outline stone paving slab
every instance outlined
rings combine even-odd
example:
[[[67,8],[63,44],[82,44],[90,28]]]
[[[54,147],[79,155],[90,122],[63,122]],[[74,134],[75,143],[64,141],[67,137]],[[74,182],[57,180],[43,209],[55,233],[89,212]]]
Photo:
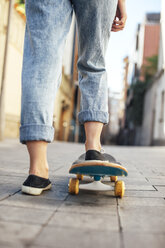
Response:
[[[155,185],[155,187],[158,191],[158,192],[162,193],[162,194],[165,199],[165,185],[159,186]]]
[[[10,242],[10,240],[8,241],[4,241],[6,242],[1,241],[3,242],[0,241],[0,247],[7,248],[14,248],[12,247],[16,248],[15,247],[23,248],[26,246],[22,243],[20,242],[22,241],[18,241]]]
[[[118,220],[117,212],[115,207],[111,208],[111,212],[107,215],[108,214],[103,214],[87,213],[82,213],[60,212],[56,212],[55,214],[50,221],[48,226],[56,226],[70,229],[75,228],[73,229],[85,230],[89,230],[110,231],[114,231],[118,232],[119,231]],[[110,223],[114,223],[111,226]]]
[[[157,186],[161,185],[163,185],[161,186],[165,185],[165,178],[162,177],[152,178],[149,177],[148,179],[151,184],[154,185],[159,185]]]
[[[7,197],[11,196],[11,195],[15,194],[15,193],[20,191],[20,187],[19,186],[11,185],[0,185],[0,201],[6,198]]]
[[[68,214],[74,214],[72,213],[81,214],[91,214],[93,213],[100,216],[104,215],[111,216],[114,211],[117,213],[117,205],[115,204],[107,204],[97,203],[97,205],[94,201],[89,203],[90,202],[82,202],[76,201],[78,202],[68,201],[69,200],[63,202],[63,203],[58,210],[59,211],[64,212],[68,212]]]
[[[164,247],[164,243],[165,239],[164,238],[164,234],[157,234],[143,233],[137,233],[127,232],[129,233],[124,233],[124,247],[130,248],[134,247],[135,248],[162,248]]]
[[[20,185],[23,181],[25,178],[25,176],[16,176],[14,175],[10,176],[12,175],[8,176],[10,175],[6,176],[4,175],[2,176],[1,174],[0,179],[0,184],[1,186],[6,185],[11,185],[9,186],[13,185],[17,185],[21,186]]]
[[[101,193],[93,192],[88,192],[83,191],[79,192],[79,195],[75,196],[69,195],[67,198],[68,201],[75,202],[90,204],[90,203],[106,205],[116,205],[116,198],[114,196],[114,192],[99,192]]]
[[[121,224],[123,229],[123,231],[132,231],[138,233],[146,233],[144,232],[156,234],[158,233],[161,234],[165,233],[165,227],[164,229],[165,223],[165,206],[123,206],[119,207],[119,212],[121,220]]]
[[[69,175],[68,171],[73,161],[81,154],[85,152],[84,145],[82,144],[62,142],[54,142],[48,145],[48,160],[50,167],[50,179],[52,183],[52,189],[39,196],[31,196],[21,193],[21,185],[27,176],[29,161],[27,150],[25,145],[20,144],[17,139],[7,140],[0,142],[0,247],[25,248],[51,247],[60,248],[68,248],[72,247],[87,248],[103,247],[138,248],[164,248],[165,238],[165,166],[165,147],[125,147],[103,146],[105,151],[115,157],[128,169],[129,174],[127,178],[119,178],[119,180],[124,180],[126,185],[125,197],[122,199],[116,199],[113,191],[109,192],[92,192],[80,191],[79,195],[75,196],[68,194],[68,186],[69,178],[75,175]],[[113,185],[108,177],[103,180],[104,184]],[[84,183],[92,181],[89,177],[84,177]]]
[[[125,197],[133,197],[140,198],[138,197],[153,198],[163,198],[164,200],[165,196],[165,192],[163,195],[163,192],[157,190],[147,191],[142,191],[126,190],[125,195]],[[156,185],[155,188],[157,187]]]
[[[30,208],[19,207],[11,206],[0,205],[0,221],[16,222],[20,223],[39,224],[43,224],[49,219],[52,214],[52,210],[46,211],[38,209]]]
[[[32,196],[23,194],[20,192],[19,193],[13,196],[9,197],[1,202],[1,205],[19,207],[21,207],[33,209],[40,209],[45,211],[48,210],[56,210],[63,202],[64,201],[57,200],[52,198],[52,199],[45,198],[37,197]]]
[[[154,185],[148,185],[150,184],[145,185],[141,185],[140,183],[137,185],[136,185],[132,184],[134,185],[126,184],[126,191],[129,190],[133,190],[136,191],[134,190],[141,191],[152,191],[156,189],[152,186]]]
[[[119,205],[123,207],[132,206],[146,206],[150,207],[151,206],[156,206],[154,207],[160,206],[165,207],[165,202],[164,198],[149,198],[145,197],[141,198],[131,197],[126,197],[126,196],[122,199],[118,199]]]
[[[130,185],[144,185],[142,186],[148,185],[152,185],[150,183],[146,178],[142,177],[132,177],[129,172],[129,177],[124,178],[125,183],[127,186]]]
[[[35,224],[36,225],[29,224],[12,222],[8,222],[0,221],[0,234],[1,232],[0,239],[0,247],[12,247],[13,244],[15,244],[15,248],[17,244],[18,246],[16,247],[20,247],[20,245],[22,246],[30,241],[35,238],[38,233],[39,233],[41,229],[41,225]]]
[[[56,247],[56,243],[59,248],[67,247],[69,248],[78,247],[82,247],[87,248],[92,247],[103,248],[101,247],[109,248],[113,243],[113,248],[119,248],[121,247],[120,240],[120,235],[118,232],[102,231],[88,229],[84,229],[66,228],[55,226],[57,227],[50,227],[51,226],[48,227],[42,231],[35,241],[35,244],[38,244],[42,246],[40,247],[47,247],[47,245],[50,247]]]

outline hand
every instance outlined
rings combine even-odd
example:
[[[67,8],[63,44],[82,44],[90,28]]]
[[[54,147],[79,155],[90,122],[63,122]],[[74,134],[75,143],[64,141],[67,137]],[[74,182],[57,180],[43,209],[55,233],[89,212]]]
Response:
[[[111,31],[116,32],[117,32],[124,29],[127,18],[126,10],[125,1],[126,0],[118,0],[117,10],[116,11],[116,15],[113,22],[112,26]],[[117,19],[118,17],[118,21]]]

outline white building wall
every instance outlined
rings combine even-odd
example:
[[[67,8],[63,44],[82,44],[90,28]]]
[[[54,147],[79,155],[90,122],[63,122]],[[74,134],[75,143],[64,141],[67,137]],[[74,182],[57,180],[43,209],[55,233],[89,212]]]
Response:
[[[129,60],[128,77],[128,82],[129,84],[132,83],[132,80],[134,76],[135,70],[134,72],[135,66],[135,64],[137,64],[137,68],[140,69],[143,61],[143,57],[144,43],[144,28],[145,24],[143,22],[141,25],[140,23],[140,28],[138,31],[137,29],[137,33],[134,38],[134,44],[129,55]],[[137,34],[138,36],[138,48],[136,51],[136,44]]]
[[[144,45],[144,29],[145,25],[143,22],[140,26],[139,35],[139,41],[138,48],[139,46],[138,50],[137,59],[137,63],[138,69],[140,69],[142,65],[143,61],[143,57]]]
[[[132,83],[132,79],[134,74],[134,64],[136,63],[137,59],[136,43],[136,35],[134,38],[133,46],[131,48],[128,57],[129,55],[129,59],[128,72],[128,76],[127,81],[128,79],[128,84],[131,84]]]
[[[164,73],[160,79],[159,79],[157,84],[158,84],[156,92],[156,105],[155,103],[156,109],[155,117],[154,132],[154,138],[156,144],[161,143],[161,141],[165,140],[165,105],[164,108],[162,105],[162,94],[163,90],[165,93],[165,75]],[[163,107],[164,111],[164,117],[162,120],[162,112],[161,114],[162,107]],[[164,102],[165,104],[165,100],[164,98]]]
[[[153,134],[154,122],[155,110],[156,92],[157,82],[155,82],[147,91],[145,95],[144,101],[143,118],[143,122],[142,124],[140,137],[139,141],[140,145],[142,145],[147,146],[152,144]]]
[[[110,134],[113,135],[113,136],[118,134],[119,130],[119,119],[120,103],[121,99],[119,97],[115,96],[114,97],[113,95],[109,97],[109,116],[110,114],[109,130]]]
[[[6,70],[5,87],[5,113],[19,118],[20,113],[20,109],[21,97],[20,98],[21,90],[21,76],[22,60],[23,44],[24,38],[25,22],[16,11],[13,7],[12,11],[11,32],[10,31],[9,42],[8,53]],[[6,16],[7,18],[8,8],[8,1],[3,0],[0,4],[0,12],[1,16],[0,21],[0,38],[2,42],[0,44],[0,56],[1,60],[0,69],[0,74],[2,73],[3,63],[3,59],[5,44],[5,34],[6,36],[5,28],[7,21]]]
[[[165,68],[165,10],[164,12],[165,8],[165,0],[162,0],[161,16],[161,25],[162,39],[162,47],[163,61],[162,67]]]
[[[155,110],[156,110],[155,114],[154,133],[153,137],[155,145],[156,144],[158,144],[165,143],[165,94],[164,95],[164,99],[162,99],[163,93],[164,92],[165,92],[165,72],[162,71],[164,70],[165,70],[165,15],[164,11],[165,7],[165,1],[163,0],[162,1],[161,21],[161,29],[160,42],[159,55],[158,68],[158,72],[164,72],[163,73],[157,83],[156,95],[156,99]],[[161,104],[164,102],[164,105]]]

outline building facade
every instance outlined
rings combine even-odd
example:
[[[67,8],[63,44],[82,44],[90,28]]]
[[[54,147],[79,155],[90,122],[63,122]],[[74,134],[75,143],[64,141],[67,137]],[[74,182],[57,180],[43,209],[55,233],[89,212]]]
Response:
[[[134,48],[132,55],[129,58],[128,72],[127,74],[129,82],[128,81],[129,86],[127,94],[126,105],[126,113],[124,125],[120,134],[121,138],[120,139],[122,144],[131,145],[152,145],[154,137],[155,129],[155,120],[157,113],[155,107],[157,103],[157,98],[156,94],[157,86],[157,81],[160,77],[160,71],[157,64],[158,59],[158,64],[162,64],[160,61],[162,52],[160,47],[161,47],[160,41],[161,39],[162,29],[160,23],[160,13],[148,13],[145,17],[144,22],[138,25]]]
[[[160,33],[160,13],[147,13],[145,17],[143,22],[139,24],[138,25],[136,34],[135,39],[133,51],[129,58],[129,66],[128,77],[129,83],[133,83],[137,81],[137,80],[144,81],[144,74],[143,69],[144,67],[147,63],[147,58],[151,57],[158,54],[159,49]]]
[[[156,145],[165,145],[165,15],[164,11],[165,7],[165,2],[162,0],[161,19],[161,27],[160,46],[159,52],[158,69],[158,78],[157,78],[155,83],[156,85],[156,90],[155,111],[155,117],[153,131],[153,144]]]

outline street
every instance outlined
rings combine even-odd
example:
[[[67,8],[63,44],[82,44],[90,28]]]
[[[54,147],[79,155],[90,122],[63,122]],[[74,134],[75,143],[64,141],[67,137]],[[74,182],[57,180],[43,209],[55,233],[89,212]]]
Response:
[[[7,139],[0,143],[0,247],[11,247],[18,248],[25,247],[35,248],[40,247],[71,248],[92,248],[96,247],[103,248],[109,247],[118,248],[163,248],[165,243],[165,147],[144,147],[102,146],[106,152],[112,155],[128,169],[128,177],[123,179],[127,188],[123,199],[118,199],[114,196],[114,192],[88,192],[80,190],[79,195],[76,196],[68,194],[68,186],[69,176],[74,177],[74,175],[69,175],[68,170],[74,160],[85,151],[84,145],[75,143],[59,142],[55,141],[48,145],[48,160],[50,168],[50,179],[52,183],[52,189],[39,196],[33,196],[22,194],[20,189],[21,185],[28,175],[29,156],[25,145],[20,144],[18,139]],[[108,184],[113,184],[108,177],[103,180]],[[87,176],[84,180],[89,181],[90,180]]]

